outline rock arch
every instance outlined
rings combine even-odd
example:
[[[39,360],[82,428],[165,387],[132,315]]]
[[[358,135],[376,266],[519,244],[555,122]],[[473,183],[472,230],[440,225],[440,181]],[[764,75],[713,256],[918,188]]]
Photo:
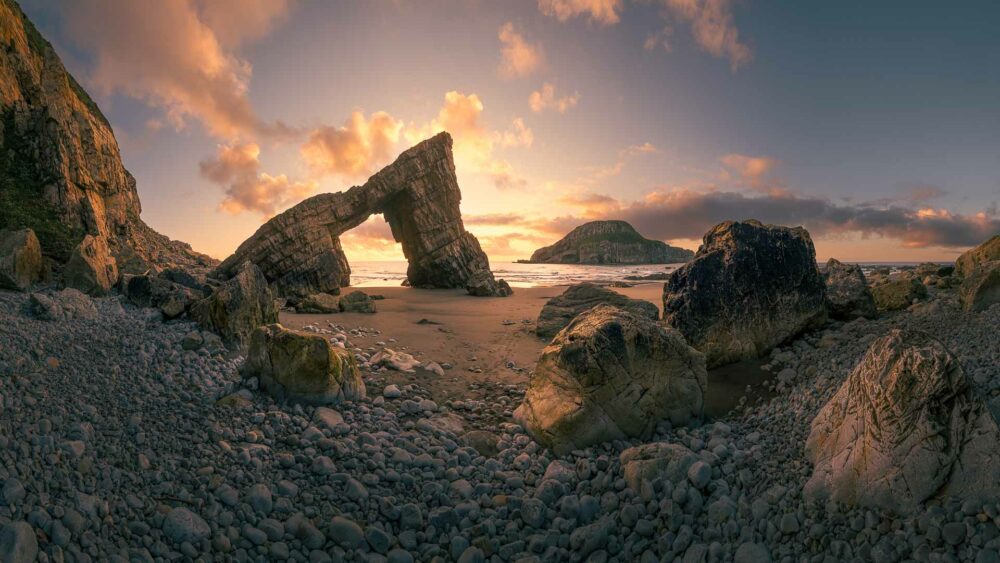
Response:
[[[213,272],[213,277],[229,279],[246,260],[257,265],[279,295],[301,296],[317,292],[334,292],[350,283],[350,268],[338,237],[361,223],[374,214],[381,213],[389,224],[396,241],[400,243],[408,263],[407,278],[413,287],[450,288],[477,286],[476,294],[504,295],[510,291],[503,280],[497,282],[490,271],[488,259],[475,236],[464,229],[460,209],[461,193],[458,185],[452,151],[452,139],[448,133],[441,133],[403,152],[392,164],[382,169],[361,186],[355,186],[344,192],[322,194],[309,198],[266,222]]]

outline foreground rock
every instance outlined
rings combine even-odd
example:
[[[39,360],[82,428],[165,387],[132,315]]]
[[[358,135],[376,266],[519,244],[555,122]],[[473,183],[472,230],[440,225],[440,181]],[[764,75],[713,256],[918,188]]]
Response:
[[[958,257],[955,264],[955,273],[962,277],[966,277],[972,274],[975,269],[982,263],[996,260],[1000,260],[1000,233],[992,237],[978,246],[967,251]]]
[[[300,299],[295,305],[295,309],[296,313],[305,314],[329,314],[341,312],[339,304],[340,297],[326,293],[315,293]]]
[[[21,229],[19,230],[0,230],[0,289],[25,290],[41,279],[43,264],[40,244],[32,229]]]
[[[826,293],[829,313],[831,317],[843,320],[849,320],[862,317],[871,319],[877,317],[877,310],[873,296],[860,266],[844,264],[830,257],[822,273],[826,287]]]
[[[130,303],[139,307],[151,307],[159,309],[166,319],[174,319],[186,313],[193,304],[205,297],[203,291],[172,281],[167,276],[150,274],[138,275],[125,274],[122,278],[120,284],[120,291]]]
[[[663,264],[687,262],[695,254],[689,250],[671,246],[659,241],[644,238],[627,221],[591,221],[575,228],[568,234],[553,245],[536,250],[531,256],[530,263],[592,264]]]
[[[648,436],[659,420],[668,420],[675,424],[682,424],[701,417],[707,378],[704,356],[687,345],[680,334],[649,319],[609,305],[600,305],[576,317],[543,351],[522,403],[514,413],[514,418],[539,442],[559,454],[612,440]]]
[[[974,394],[957,359],[937,340],[923,332],[894,330],[874,343],[840,389],[814,420],[806,445],[806,456],[814,465],[814,471],[803,492],[807,498],[889,509],[905,513],[934,496],[955,496],[979,500],[1000,498],[1000,430],[995,419]]]
[[[959,291],[960,302],[966,311],[975,312],[984,310],[995,304],[1000,302],[1000,260],[980,263],[963,281]]]
[[[191,305],[190,316],[204,327],[221,335],[227,344],[245,347],[249,341],[251,335],[259,326],[278,322],[278,310],[266,280],[258,268],[251,263],[245,263],[235,276],[222,284],[209,296]]]
[[[75,319],[93,319],[97,317],[97,311],[93,302],[89,297],[78,290],[71,288],[67,288],[50,294],[36,293],[31,294],[28,306],[30,313],[37,319],[52,321],[65,321]]]
[[[446,133],[442,133],[403,152],[394,162],[373,176],[362,186],[356,186],[344,192],[322,194],[309,198],[267,222],[213,273],[223,280],[233,276],[244,262],[249,261],[257,265],[279,294],[288,297],[333,291],[349,284],[349,270],[339,239],[340,234],[358,226],[373,214],[382,213],[409,262],[407,277],[413,287],[446,288],[464,288],[476,273],[492,280],[488,259],[474,236],[464,229],[459,206],[461,198],[452,153],[452,138]]]
[[[673,273],[663,289],[664,322],[680,330],[690,345],[705,353],[709,368],[745,359],[757,358],[806,330],[821,325],[827,317],[825,285],[816,266],[814,247],[808,232],[801,227],[791,228],[763,224],[751,219],[743,222],[724,222],[714,227],[704,236],[703,243],[693,260]]]
[[[104,296],[118,283],[119,274],[116,260],[112,255],[106,239],[101,236],[86,235],[83,240],[74,250],[63,271],[63,280],[66,285],[93,296]]]
[[[338,308],[340,312],[352,312],[370,314],[374,314],[376,311],[375,301],[368,295],[362,291],[357,290],[339,298]]]
[[[365,397],[366,391],[353,355],[344,349],[333,346],[321,336],[295,333],[277,323],[257,328],[251,337],[244,370],[245,377],[258,377],[262,388],[278,398],[304,402],[312,404],[330,404],[348,400],[358,400]]]
[[[891,279],[871,287],[872,294],[878,311],[892,311],[904,309],[919,300],[927,297],[927,289],[917,278],[901,277],[897,279]]]
[[[466,289],[469,295],[480,297],[507,297],[513,294],[513,290],[505,280],[501,279],[495,279],[491,272],[483,270],[474,273],[466,284]]]
[[[564,328],[579,314],[601,304],[611,305],[628,311],[636,315],[655,321],[659,319],[659,309],[649,301],[633,299],[603,287],[588,283],[583,283],[568,287],[562,294],[551,299],[541,309],[536,324],[536,334],[541,337],[550,338]]]

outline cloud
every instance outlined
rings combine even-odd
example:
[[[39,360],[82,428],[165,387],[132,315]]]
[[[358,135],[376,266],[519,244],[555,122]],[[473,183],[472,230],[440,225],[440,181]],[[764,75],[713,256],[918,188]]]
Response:
[[[562,204],[582,209],[582,214],[586,217],[605,217],[616,214],[620,209],[620,203],[614,198],[610,196],[589,192],[584,193],[576,193],[563,195],[558,198],[558,202]]]
[[[859,234],[864,237],[876,236],[900,240],[905,246],[919,248],[932,246],[965,247],[976,244],[1000,231],[1000,216],[984,212],[973,215],[962,215],[939,209],[899,206],[884,206],[867,203],[849,205],[837,204],[823,198],[786,194],[748,195],[744,193],[680,187],[655,191],[638,201],[619,205],[618,209],[610,213],[603,212],[609,203],[600,201],[582,211],[584,217],[620,218],[629,222],[645,235],[662,240],[700,238],[711,226],[726,220],[758,219],[767,223],[805,226],[814,237]]]
[[[256,9],[247,9],[246,3],[229,0],[224,2],[183,0],[162,0],[153,9],[146,3],[127,0],[79,0],[65,4],[67,32],[72,41],[93,55],[94,65],[87,81],[105,94],[117,92],[143,101],[162,110],[167,121],[179,130],[191,119],[199,121],[212,136],[230,140],[249,135],[286,135],[289,129],[281,123],[265,123],[255,113],[246,94],[253,68],[232,49],[243,43],[264,36],[287,12],[288,2],[255,0]]]
[[[529,44],[519,31],[515,30],[513,23],[508,22],[499,28],[498,37],[502,44],[501,53],[502,57],[498,72],[503,78],[510,78],[528,76],[540,68],[543,63],[543,56],[540,44]]]
[[[205,179],[224,187],[226,196],[219,205],[219,209],[228,213],[237,214],[246,211],[255,211],[268,218],[287,205],[295,203],[315,192],[318,187],[317,182],[305,182],[291,181],[284,175],[273,176],[260,171],[260,147],[254,143],[244,144],[219,145],[216,157],[201,161],[199,165],[201,174]]]
[[[554,85],[550,83],[546,82],[539,91],[532,92],[529,97],[529,106],[535,113],[540,113],[547,109],[552,109],[559,113],[563,113],[576,106],[579,100],[579,94],[574,92],[574,94],[565,96],[557,96]]]
[[[545,15],[555,17],[561,22],[579,16],[587,16],[591,21],[604,25],[611,25],[619,22],[619,12],[622,6],[622,0],[538,0],[539,10]]]
[[[659,153],[659,149],[654,145],[648,142],[638,145],[631,145],[619,151],[615,163],[608,166],[587,168],[587,176],[577,180],[577,183],[587,186],[592,186],[600,184],[610,178],[620,175],[627,163],[634,158],[639,156]]]
[[[724,167],[721,177],[723,181],[736,180],[739,184],[750,188],[755,191],[777,195],[786,191],[783,181],[775,175],[776,170],[780,163],[777,159],[765,156],[750,156],[739,154],[729,154],[719,158]]]
[[[519,117],[512,121],[511,128],[506,130],[491,130],[483,119],[484,105],[477,94],[466,94],[456,91],[445,93],[445,100],[436,118],[425,124],[411,124],[402,132],[405,139],[412,144],[429,137],[441,131],[448,131],[454,139],[454,151],[456,160],[478,172],[489,176],[498,189],[520,189],[527,186],[527,182],[515,174],[513,167],[509,162],[494,153],[497,148],[523,147],[530,146],[534,139],[533,133]]]
[[[690,24],[692,37],[701,48],[715,57],[728,59],[733,71],[753,60],[753,50],[740,40],[739,33],[734,21],[731,6],[731,0],[661,0],[669,18]],[[664,31],[668,36],[670,32],[669,26]]]
[[[392,158],[404,124],[385,112],[376,112],[366,119],[362,111],[354,111],[341,127],[323,126],[312,131],[308,139],[302,146],[300,150],[302,157],[313,172],[319,175],[337,175],[348,178],[366,178]]]

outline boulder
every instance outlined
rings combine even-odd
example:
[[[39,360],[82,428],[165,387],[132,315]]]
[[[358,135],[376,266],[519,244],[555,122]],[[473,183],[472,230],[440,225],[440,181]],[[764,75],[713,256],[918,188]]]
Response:
[[[910,277],[901,277],[896,279],[890,279],[871,288],[872,295],[878,311],[889,311],[900,310],[908,307],[916,301],[927,297],[927,290],[920,280]]]
[[[22,521],[10,521],[0,526],[0,561],[7,563],[34,563],[38,555],[38,545],[35,531],[29,523]]]
[[[112,255],[106,239],[101,236],[93,236],[88,234],[74,250],[63,271],[63,279],[67,287],[71,287],[93,296],[102,296],[107,294],[118,282],[119,275],[116,260]]]
[[[895,330],[875,341],[838,391],[814,419],[804,451],[815,468],[803,491],[806,498],[823,501],[829,499],[853,506],[877,507],[906,514],[931,497],[955,496],[978,500],[1000,498],[1000,430],[993,416],[973,391],[957,359],[937,340],[923,332]]]
[[[71,288],[67,288],[50,294],[40,293],[31,294],[28,304],[29,313],[40,320],[61,321],[76,319],[97,319],[98,313],[92,299],[78,290]]]
[[[825,285],[816,264],[814,247],[808,232],[800,227],[792,228],[762,224],[755,220],[739,222],[728,221],[715,226],[703,237],[703,243],[693,260],[674,272],[663,288],[664,322],[679,330],[693,347],[705,353],[709,368],[761,356],[806,330],[820,326],[827,318]]]
[[[247,260],[257,265],[279,295],[290,297],[331,291],[349,285],[350,270],[339,239],[341,234],[360,225],[374,214],[382,213],[408,262],[407,278],[413,287],[464,288],[476,273],[492,280],[488,259],[475,236],[465,230],[460,211],[461,194],[455,170],[451,135],[441,133],[403,152],[395,161],[378,172],[364,184],[341,192],[320,194],[306,199],[264,224],[212,273],[215,278],[229,279]]]
[[[325,314],[338,313],[340,310],[339,297],[326,293],[315,293],[303,298],[296,303],[295,308],[296,313],[305,314]]]
[[[659,478],[675,483],[684,480],[690,467],[699,460],[698,456],[687,447],[677,443],[656,442],[632,447],[622,452],[620,459],[624,478],[629,487],[638,492],[643,480],[652,481]]]
[[[120,291],[130,303],[139,307],[151,307],[159,309],[166,319],[172,319],[180,316],[187,312],[193,304],[205,297],[203,292],[172,281],[164,277],[149,274],[137,275],[124,274],[120,283]]]
[[[371,314],[376,313],[375,301],[363,291],[357,290],[339,298],[339,310],[342,312],[353,312]]]
[[[644,300],[632,299],[614,291],[589,283],[581,283],[569,287],[561,294],[549,300],[540,311],[536,324],[536,335],[545,338],[550,338],[564,328],[579,314],[601,304],[612,305],[638,315],[655,321],[659,319],[659,310],[656,305]]]
[[[826,287],[827,305],[830,316],[837,319],[848,320],[862,317],[871,319],[877,317],[877,309],[872,295],[860,266],[844,264],[831,257],[822,272]]]
[[[287,329],[279,324],[270,324],[256,329],[250,339],[244,370],[245,377],[257,377],[262,388],[278,398],[315,404],[331,404],[346,400],[357,400],[365,397],[366,391],[353,355],[344,349],[333,346],[322,336],[313,334],[300,334]]]
[[[689,346],[679,332],[659,324],[653,320],[610,305],[599,305],[576,317],[543,351],[522,403],[514,413],[514,419],[536,440],[561,455],[577,449],[612,440],[648,436],[659,421],[664,420],[680,425],[701,417],[707,382],[704,356]]]
[[[415,368],[422,366],[421,362],[409,354],[401,352],[397,352],[389,348],[385,348],[371,356],[370,364],[374,366],[384,367],[406,373],[415,373]]]
[[[963,281],[959,291],[959,298],[963,308],[967,311],[976,312],[984,310],[995,304],[1000,302],[1000,260],[980,263]]]
[[[42,278],[43,264],[40,244],[32,229],[21,229],[19,230],[0,230],[0,289],[24,291]]]
[[[246,346],[252,333],[260,326],[277,322],[278,314],[273,297],[266,280],[259,268],[248,261],[234,277],[219,285],[211,295],[194,303],[191,307],[189,313],[191,317],[205,328],[217,332],[229,345]]]
[[[982,263],[996,260],[1000,260],[1000,233],[992,237],[978,246],[967,251],[959,256],[955,264],[955,273],[960,276],[967,277]]]
[[[466,283],[466,289],[469,295],[480,297],[506,297],[512,295],[513,291],[507,282],[502,279],[496,280],[490,271],[481,270],[472,274],[471,278]]]

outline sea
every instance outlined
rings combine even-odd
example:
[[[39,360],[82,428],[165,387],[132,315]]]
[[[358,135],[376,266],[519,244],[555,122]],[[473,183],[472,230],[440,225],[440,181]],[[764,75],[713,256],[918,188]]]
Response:
[[[504,279],[513,287],[545,287],[586,282],[605,283],[626,281],[630,277],[670,273],[684,264],[617,265],[528,264],[528,263],[490,261],[495,277]],[[403,261],[360,261],[351,263],[351,287],[380,287],[400,285],[406,277],[407,262]],[[918,265],[918,262],[857,262],[866,273],[878,267],[888,267],[892,272]]]

